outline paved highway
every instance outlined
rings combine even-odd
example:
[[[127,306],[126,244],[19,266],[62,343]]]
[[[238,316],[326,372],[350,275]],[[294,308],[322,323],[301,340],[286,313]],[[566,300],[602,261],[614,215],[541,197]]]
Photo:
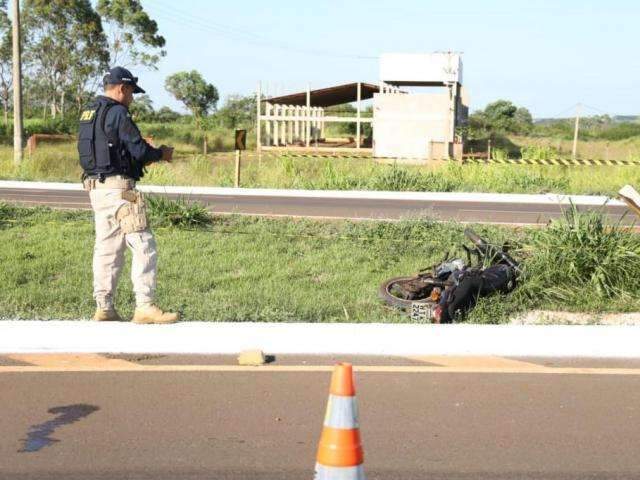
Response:
[[[273,369],[232,370],[233,357],[134,355],[119,356],[7,355],[0,358],[0,479],[23,480],[184,480],[207,479],[234,480],[269,479],[288,480],[311,478],[326,401],[332,357],[276,357]],[[355,373],[367,477],[371,480],[413,480],[422,479],[474,480],[519,479],[534,480],[623,479],[640,478],[640,372],[638,361],[615,361],[444,357],[415,359],[387,358],[347,358],[357,365],[386,365],[384,371],[366,370]],[[424,365],[441,366],[441,371],[419,371]],[[90,366],[96,371],[74,372],[76,365]],[[141,365],[161,367],[162,371],[139,371]],[[541,366],[539,373],[531,372],[531,364]]]
[[[354,219],[398,219],[406,217],[427,216],[438,219],[466,222],[522,224],[545,224],[552,218],[558,218],[568,206],[550,202],[528,203],[486,199],[479,201],[451,199],[430,199],[424,200],[415,198],[403,199],[398,194],[393,198],[361,198],[345,195],[344,199],[336,196],[305,196],[252,193],[234,194],[230,188],[224,193],[193,193],[187,194],[161,192],[157,194],[173,198],[183,197],[206,204],[212,212],[280,216],[324,217]],[[88,194],[81,190],[34,188],[27,187],[13,188],[0,186],[0,200],[26,205],[45,205],[58,208],[89,208]],[[578,205],[578,210],[604,209],[611,221],[617,221],[624,216],[623,222],[628,223],[635,221],[633,215],[629,215],[626,207],[618,202],[607,205]]]

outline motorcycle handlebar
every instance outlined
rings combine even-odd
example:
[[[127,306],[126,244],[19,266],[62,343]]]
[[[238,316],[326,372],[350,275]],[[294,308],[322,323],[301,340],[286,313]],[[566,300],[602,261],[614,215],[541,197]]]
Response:
[[[471,229],[467,228],[464,233],[467,238],[474,243],[480,252],[485,256],[496,255],[505,263],[520,273],[519,263],[509,255],[501,248],[497,248],[491,245],[478,235]]]

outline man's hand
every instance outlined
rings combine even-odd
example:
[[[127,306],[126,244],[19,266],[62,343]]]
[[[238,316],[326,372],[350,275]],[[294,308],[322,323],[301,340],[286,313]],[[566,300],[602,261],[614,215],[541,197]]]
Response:
[[[160,148],[162,152],[162,156],[161,160],[169,162],[171,162],[173,154],[174,148],[169,146],[163,145],[162,145],[158,148]]]

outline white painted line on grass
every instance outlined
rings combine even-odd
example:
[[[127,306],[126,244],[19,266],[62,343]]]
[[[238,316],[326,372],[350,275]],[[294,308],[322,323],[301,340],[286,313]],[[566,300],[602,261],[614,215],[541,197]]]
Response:
[[[640,358],[640,326],[605,326],[449,325],[313,323],[249,323],[185,322],[172,325],[139,325],[128,323],[100,323],[88,321],[0,321],[0,353],[159,353],[236,354],[240,351],[257,348],[271,354],[337,354],[410,356],[415,355],[465,355],[622,358]]]
[[[214,187],[166,186],[138,185],[139,190],[149,193],[162,193],[189,196],[190,195],[205,195],[249,197],[284,197],[307,198],[344,199],[392,200],[405,201],[458,202],[493,203],[524,204],[568,205],[572,203],[581,206],[601,206],[605,204],[612,206],[626,206],[625,202],[604,196],[571,195],[555,194],[505,194],[470,192],[405,192],[371,191],[302,190],[232,188]],[[13,181],[0,181],[0,189],[29,189],[79,191],[83,189],[79,183],[30,182]]]

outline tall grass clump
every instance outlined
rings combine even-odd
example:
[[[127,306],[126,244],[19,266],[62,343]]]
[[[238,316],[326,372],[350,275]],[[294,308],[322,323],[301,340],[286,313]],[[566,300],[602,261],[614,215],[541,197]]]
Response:
[[[15,212],[16,208],[14,206],[4,202],[0,202],[0,229],[7,225],[11,222],[15,216]]]
[[[320,180],[312,183],[312,188],[331,190],[349,190],[360,189],[362,185],[362,180],[337,169],[333,162],[329,161],[326,161],[323,168]]]
[[[166,163],[155,163],[145,168],[144,181],[149,184],[168,185],[175,185],[176,183],[175,167]]]
[[[444,174],[430,171],[424,172],[414,169],[394,165],[388,167],[376,170],[367,183],[367,189],[371,190],[388,191],[453,191],[458,183],[453,179],[449,178]]]
[[[207,209],[203,204],[196,202],[190,202],[182,198],[174,200],[163,197],[150,195],[146,197],[154,226],[172,226],[186,228],[191,228],[204,227],[213,223],[213,218]]]
[[[509,156],[509,152],[507,149],[499,148],[493,148],[491,151],[491,159],[499,161],[503,161],[508,160]]]
[[[558,150],[549,146],[533,145],[528,146],[523,146],[521,149],[521,158],[524,160],[549,160],[558,158],[559,156]]]
[[[520,292],[536,304],[544,303],[576,308],[602,310],[624,307],[631,300],[637,302],[640,298],[640,237],[631,230],[618,224],[608,225],[602,212],[579,212],[573,204],[564,214],[562,219],[551,223],[547,228],[532,232],[525,248],[527,252],[526,269]]]
[[[422,189],[422,177],[419,172],[410,170],[393,164],[392,166],[378,170],[369,183],[369,187],[375,190],[400,191],[418,191]]]

